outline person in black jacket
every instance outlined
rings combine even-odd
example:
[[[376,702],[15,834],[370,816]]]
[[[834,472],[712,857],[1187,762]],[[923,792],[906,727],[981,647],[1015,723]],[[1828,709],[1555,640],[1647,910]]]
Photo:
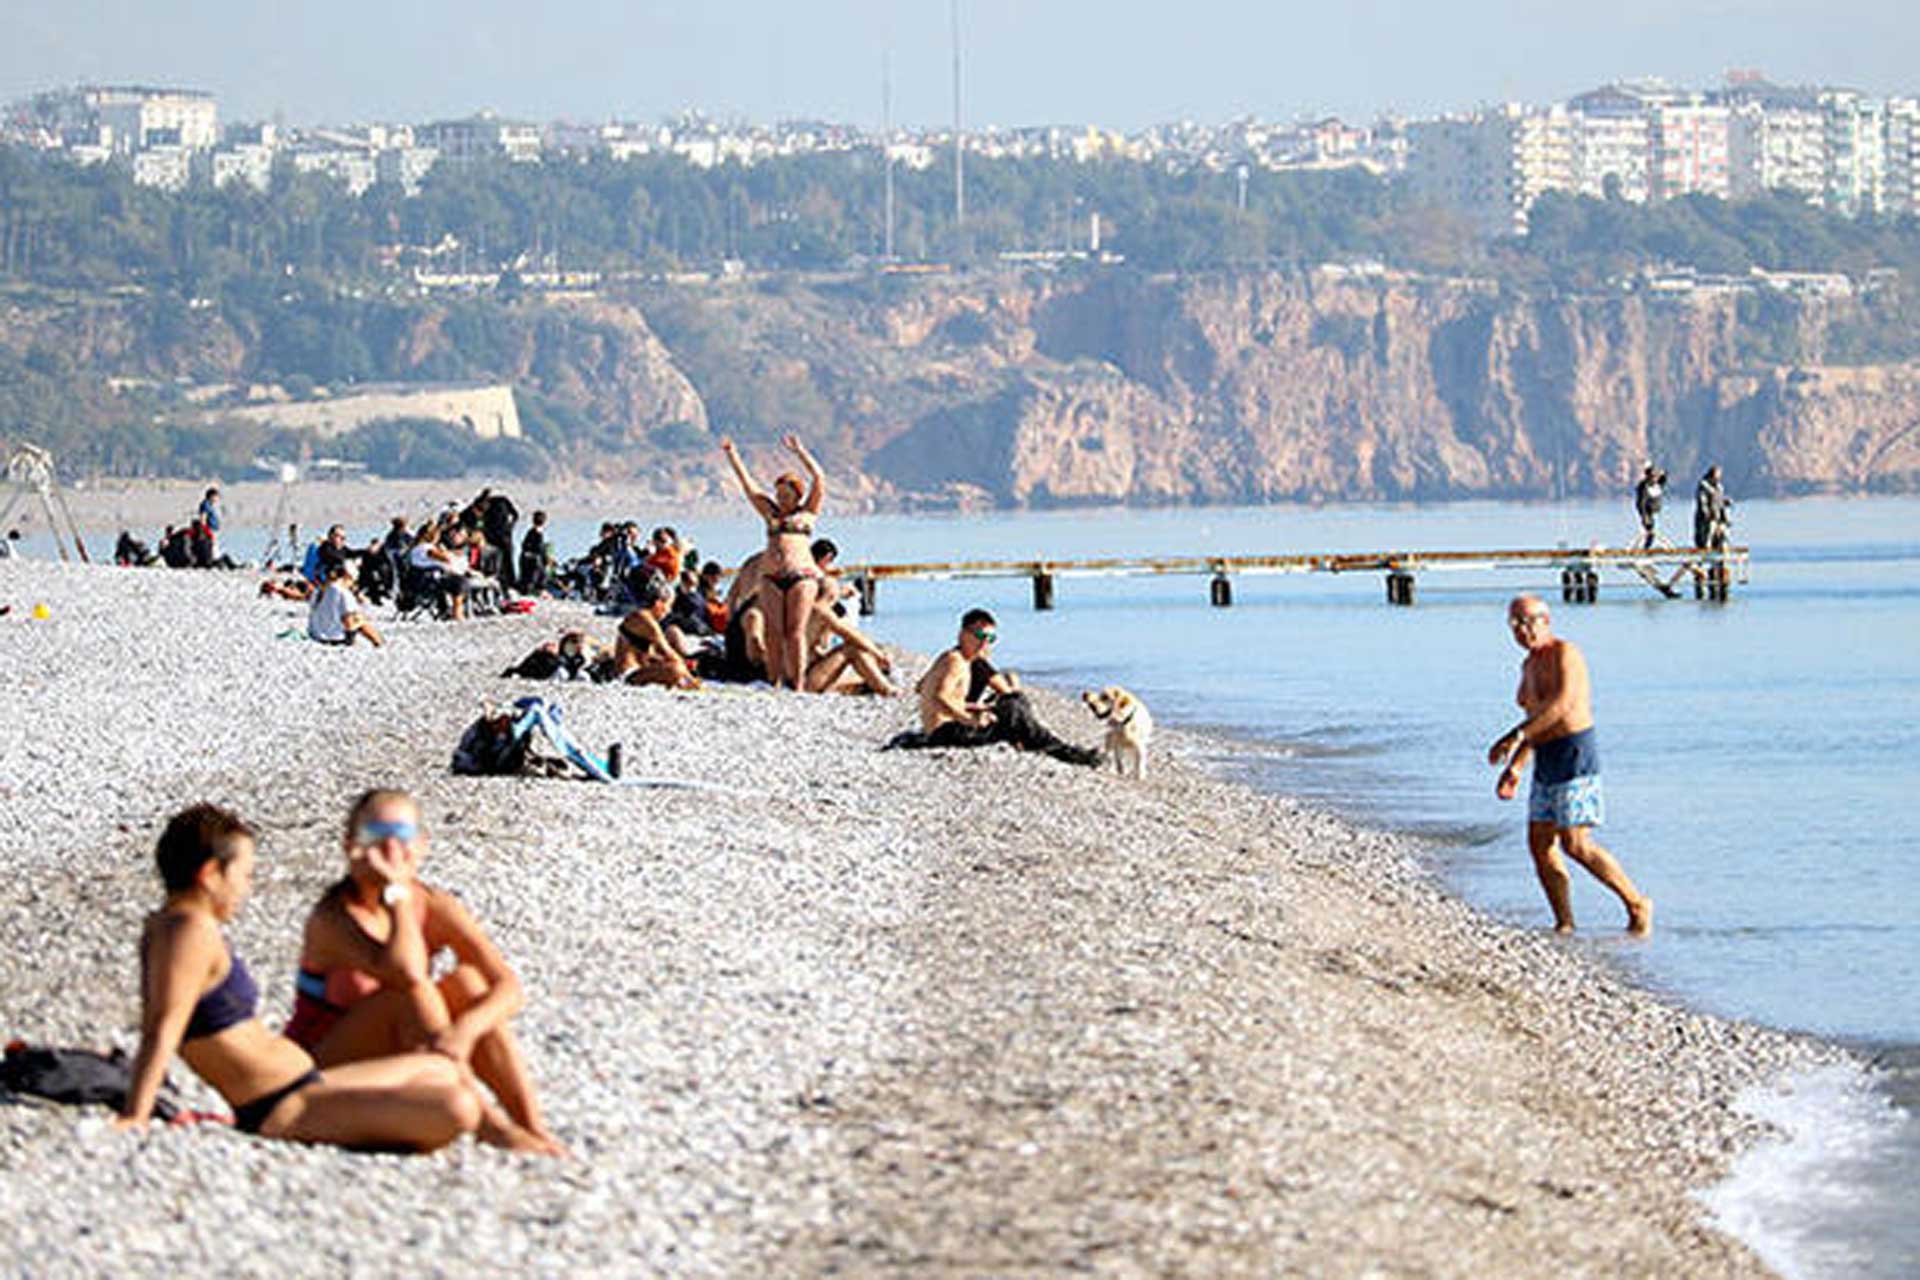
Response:
[[[518,589],[522,594],[533,595],[546,589],[552,553],[546,534],[547,514],[543,511],[535,511],[531,518],[531,526],[521,545],[518,563]]]
[[[493,493],[486,496],[480,511],[481,530],[489,547],[499,552],[497,574],[503,587],[510,591],[516,588],[514,557],[514,532],[519,513],[515,505],[505,494]]]

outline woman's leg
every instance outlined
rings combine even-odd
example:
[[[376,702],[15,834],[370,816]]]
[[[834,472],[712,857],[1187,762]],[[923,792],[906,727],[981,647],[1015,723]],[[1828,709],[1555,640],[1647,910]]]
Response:
[[[510,1027],[503,1024],[477,1041],[472,1058],[473,1072],[494,1094],[508,1114],[516,1123],[540,1135],[548,1135],[524,1058]],[[441,981],[438,986],[454,1018],[486,996],[489,987],[484,976],[471,965],[463,965]]]
[[[768,681],[777,687],[785,684],[786,634],[786,593],[768,577],[762,579],[758,589],[765,630],[765,664]]]
[[[818,591],[818,579],[806,578],[786,589],[784,596],[785,611],[780,632],[783,670],[791,687],[797,690],[805,690],[808,661],[807,640],[808,623]]]
[[[311,1050],[316,1064],[325,1069],[416,1051],[451,1021],[446,1004],[438,988],[425,981],[405,990],[382,989],[353,1004]]]
[[[484,1113],[479,1098],[462,1081],[460,1068],[448,1058],[427,1054],[412,1054],[330,1068],[321,1080],[289,1096],[271,1111],[259,1130],[262,1136],[283,1140],[353,1147],[401,1147],[423,1152],[436,1150],[481,1127]]]
[[[836,691],[847,682],[845,678],[849,668],[850,651],[844,645],[809,663],[806,685],[809,692],[827,692]]]

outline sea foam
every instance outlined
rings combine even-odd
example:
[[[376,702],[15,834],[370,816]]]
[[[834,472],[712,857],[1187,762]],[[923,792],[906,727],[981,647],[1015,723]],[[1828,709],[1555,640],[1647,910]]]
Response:
[[[1920,1226],[1902,1192],[1920,1179],[1920,1119],[1891,1101],[1874,1072],[1852,1065],[1831,1065],[1798,1072],[1743,1092],[1736,1104],[1739,1110],[1779,1131],[1738,1157],[1725,1180],[1701,1194],[1715,1224],[1751,1247],[1766,1264],[1790,1280],[1823,1280],[1827,1277],[1908,1277],[1920,1270]]]

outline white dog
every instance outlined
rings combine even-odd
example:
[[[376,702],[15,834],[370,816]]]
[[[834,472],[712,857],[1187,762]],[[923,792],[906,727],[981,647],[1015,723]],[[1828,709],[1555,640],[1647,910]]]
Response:
[[[1099,690],[1083,692],[1083,701],[1094,716],[1106,724],[1104,751],[1120,774],[1141,778],[1146,777],[1146,754],[1153,730],[1152,717],[1143,703],[1124,688],[1110,686]]]

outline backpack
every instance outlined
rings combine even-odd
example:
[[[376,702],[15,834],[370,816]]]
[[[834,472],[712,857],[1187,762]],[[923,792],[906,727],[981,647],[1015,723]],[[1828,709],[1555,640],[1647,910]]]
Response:
[[[33,1046],[17,1041],[10,1043],[0,1064],[0,1086],[9,1092],[40,1097],[62,1103],[78,1105],[99,1104],[122,1110],[133,1085],[131,1060],[121,1048],[104,1055],[92,1050]],[[171,1121],[180,1109],[163,1097],[156,1097],[152,1113],[163,1121]]]
[[[451,768],[455,774],[471,776],[518,775],[528,770],[529,736],[512,713],[483,714],[465,730],[453,754]]]

